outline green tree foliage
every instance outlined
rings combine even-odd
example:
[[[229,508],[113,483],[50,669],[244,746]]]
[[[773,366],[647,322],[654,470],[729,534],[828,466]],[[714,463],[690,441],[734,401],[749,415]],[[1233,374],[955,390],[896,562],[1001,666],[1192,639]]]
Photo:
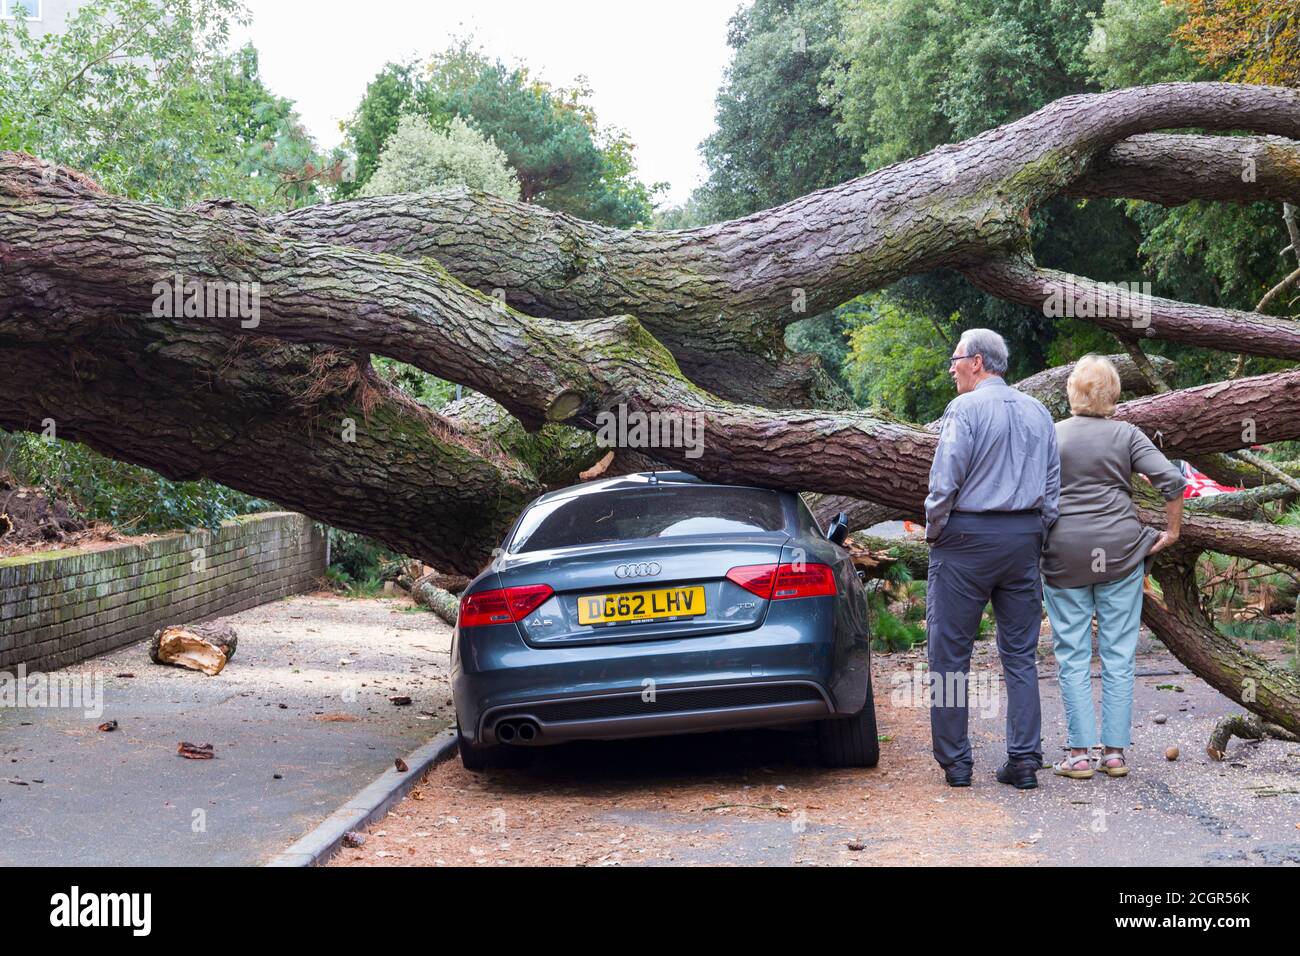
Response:
[[[374,174],[361,191],[363,197],[435,190],[453,186],[467,186],[510,199],[519,198],[519,182],[502,151],[493,142],[456,115],[444,129],[437,129],[420,116],[406,115],[401,118],[397,129],[387,141]]]
[[[64,33],[33,37],[22,20],[0,24],[0,148],[23,150],[86,172],[113,193],[177,206],[218,194],[256,204],[285,206],[314,201],[318,183],[328,180],[338,165],[318,156],[288,101],[269,92],[260,80],[256,51],[249,47],[229,55],[225,50],[232,24],[243,22],[245,14],[237,0],[90,0],[71,17]]]
[[[953,342],[959,334],[956,315],[943,322],[932,322],[925,317],[910,313],[882,292],[856,298],[840,310],[846,326],[847,353],[843,366],[843,375],[854,398],[862,405],[881,407],[912,421],[925,422],[938,418],[954,394],[948,373],[948,362]]]
[[[1100,11],[1102,0],[852,0],[845,6],[843,31],[826,84],[841,120],[839,132],[861,147],[867,167],[876,168],[970,136],[1028,114],[1055,99],[1087,89],[1087,65],[1082,55],[1092,34],[1091,15]]]
[[[512,67],[488,57],[462,39],[424,64],[388,64],[369,85],[365,96],[346,126],[347,144],[356,157],[355,180],[340,187],[341,196],[360,194],[378,167],[380,154],[404,113],[420,116],[436,128],[445,128],[458,116],[491,139],[504,152],[520,183],[520,198],[587,219],[623,227],[651,222],[651,201],[658,188],[645,185],[636,179],[632,144],[623,130],[601,128],[588,102],[591,91],[581,84],[571,89],[557,88],[533,77],[525,66]]]
[[[223,61],[215,90],[216,101],[210,115],[216,122],[218,141],[239,152],[237,171],[250,192],[246,200],[256,204],[294,208],[315,203],[340,181],[345,165],[341,150],[324,155],[303,125],[292,101],[271,92],[261,79],[258,50],[249,43]]]
[[[344,127],[346,147],[353,156],[353,169],[337,189],[341,198],[351,198],[357,196],[374,174],[386,141],[395,132],[404,111],[422,116],[437,126],[450,120],[450,115],[430,113],[429,105],[420,94],[424,92],[423,84],[417,85],[419,67],[412,63],[389,63],[370,81],[360,104]]]
[[[21,483],[40,487],[48,498],[69,502],[76,516],[89,522],[105,522],[126,533],[146,533],[180,528],[205,527],[214,529],[224,520],[235,515],[268,509],[269,503],[210,481],[173,482],[149,470],[105,457],[77,443],[28,435],[17,435],[0,446],[9,445],[5,462],[0,462],[0,471],[9,470]]]
[[[1200,80],[1217,78],[1214,71],[1202,65],[1185,46],[1173,40],[1174,33],[1186,23],[1186,7],[1181,3],[1171,3],[1164,0],[1107,0],[1095,21],[1094,32],[1085,51],[1091,77],[1105,90],[1170,81],[1175,79]]]
[[[385,356],[371,355],[371,365],[379,376],[426,406],[434,410],[441,408],[455,397],[456,386],[416,367]]]
[[[854,177],[863,171],[854,147],[837,134],[835,115],[818,88],[836,50],[835,38],[841,28],[838,0],[758,0],[731,19],[727,40],[734,53],[716,100],[716,131],[700,145],[711,173],[695,198],[711,221],[740,217]]]

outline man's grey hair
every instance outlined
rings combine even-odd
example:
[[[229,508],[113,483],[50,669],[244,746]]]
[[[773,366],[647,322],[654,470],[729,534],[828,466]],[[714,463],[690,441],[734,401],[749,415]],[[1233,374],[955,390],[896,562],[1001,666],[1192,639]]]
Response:
[[[992,374],[1003,375],[1008,367],[1008,348],[1002,336],[993,330],[984,328],[975,328],[964,331],[958,343],[960,351],[967,356],[981,355],[983,359],[983,368]]]

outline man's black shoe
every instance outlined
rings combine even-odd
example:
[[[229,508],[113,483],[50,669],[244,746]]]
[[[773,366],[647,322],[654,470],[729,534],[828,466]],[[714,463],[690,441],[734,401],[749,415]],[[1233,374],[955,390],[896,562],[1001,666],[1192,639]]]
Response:
[[[971,786],[972,777],[971,770],[967,769],[945,769],[944,774],[945,780],[948,786],[953,787],[967,787]]]
[[[1040,767],[1040,762],[1030,761],[1015,761],[1009,760],[996,771],[996,779],[1001,783],[1013,785],[1018,789],[1033,789],[1038,787],[1036,772]]]

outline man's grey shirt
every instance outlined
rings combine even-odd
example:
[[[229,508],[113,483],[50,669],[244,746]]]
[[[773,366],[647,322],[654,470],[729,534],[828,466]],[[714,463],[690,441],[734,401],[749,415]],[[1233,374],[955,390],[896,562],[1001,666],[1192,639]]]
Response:
[[[1055,428],[1050,413],[1038,400],[1007,385],[1002,377],[994,376],[981,381],[972,391],[956,397],[947,407],[941,420],[940,438],[932,466],[926,503],[926,540],[933,542],[939,537],[952,511],[975,512],[1040,509],[1045,532],[1055,523],[1059,511],[1060,467]]]

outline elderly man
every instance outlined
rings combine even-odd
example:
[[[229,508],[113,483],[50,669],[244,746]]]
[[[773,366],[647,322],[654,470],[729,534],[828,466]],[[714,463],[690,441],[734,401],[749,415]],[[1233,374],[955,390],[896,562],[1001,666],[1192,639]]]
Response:
[[[959,395],[945,409],[926,502],[926,537],[930,546],[927,621],[933,751],[950,787],[970,786],[973,760],[968,733],[967,683],[971,654],[985,605],[991,601],[997,625],[997,644],[1007,687],[1007,761],[996,773],[1000,782],[1032,790],[1042,765],[1041,722],[1036,653],[1042,615],[1040,561],[1046,535],[1058,515],[1060,467],[1053,420],[1041,402],[1005,384],[1008,349],[1000,334],[984,328],[965,331],[951,356],[950,369]]]

